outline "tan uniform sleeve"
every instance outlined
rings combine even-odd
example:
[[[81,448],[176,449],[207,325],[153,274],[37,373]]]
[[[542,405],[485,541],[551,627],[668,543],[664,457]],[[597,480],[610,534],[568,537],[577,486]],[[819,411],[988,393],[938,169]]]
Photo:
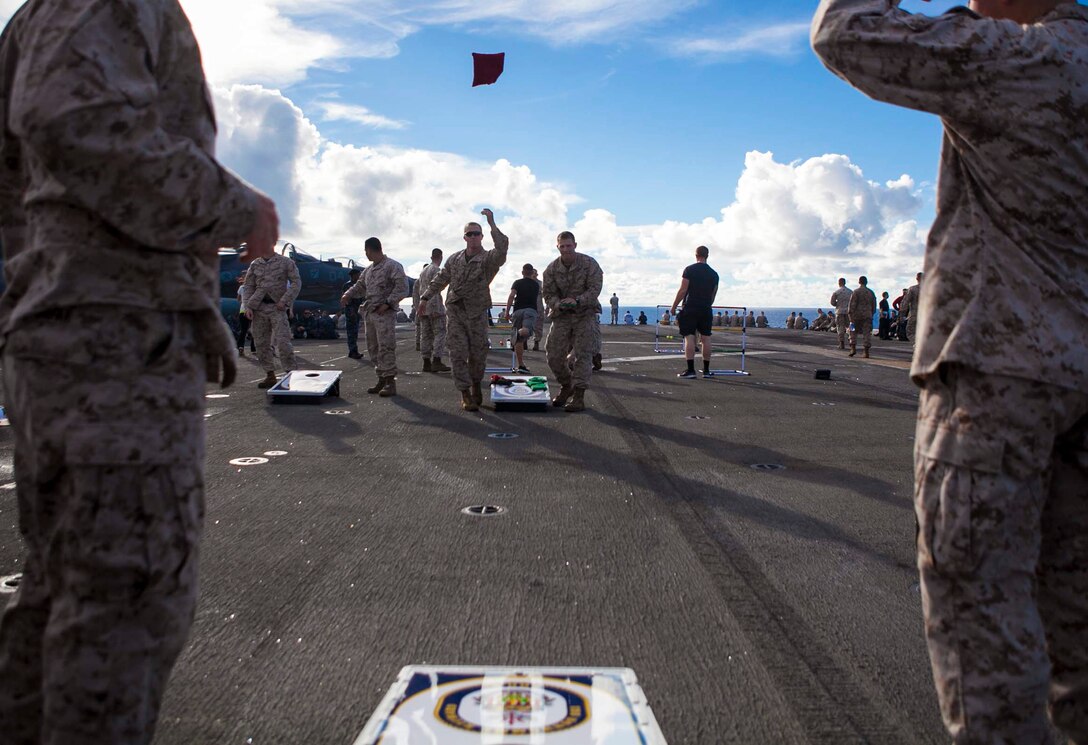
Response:
[[[243,287],[243,296],[245,299],[245,307],[251,309],[255,308],[257,304],[253,302],[255,292],[257,288],[256,279],[257,272],[252,266],[247,272]]]
[[[398,263],[393,265],[391,272],[391,288],[389,296],[385,301],[391,308],[397,308],[399,304],[408,294],[407,288],[408,284],[406,274],[402,266]]]
[[[420,299],[423,301],[428,301],[448,286],[451,278],[450,266],[450,262],[447,262],[430,283],[426,290],[421,294]]]
[[[545,271],[543,275],[543,290],[544,302],[548,308],[555,308],[562,299],[560,292],[554,277],[554,273],[550,265]]]
[[[509,239],[497,227],[491,230],[491,233],[494,244],[494,250],[488,252],[486,258],[488,276],[493,277],[506,262],[509,246]]]
[[[302,284],[300,274],[297,266],[294,261],[288,259],[287,270],[287,276],[289,284],[288,289],[281,300],[289,307],[294,303],[300,292]]]
[[[366,295],[365,280],[364,282],[365,273],[365,269],[363,274],[361,274],[359,279],[345,292],[343,297],[347,298],[349,300],[356,300],[365,299]]]
[[[600,266],[595,260],[591,260],[587,270],[587,290],[576,298],[581,308],[597,305],[599,297],[603,287],[603,271]]]
[[[20,76],[12,92],[9,121],[13,130],[31,149],[52,180],[62,185],[65,199],[94,214],[140,244],[165,250],[184,251],[239,244],[249,232],[255,219],[255,193],[191,140],[170,135],[162,127],[153,104],[160,90],[150,67],[160,58],[160,45],[169,43],[170,29],[161,29],[158,38],[129,2],[71,3],[49,10],[55,17],[47,31],[28,37],[19,66],[28,73]]]
[[[999,88],[1018,86],[1017,66],[1027,62],[1008,52],[1015,44],[1015,37],[1024,32],[1017,23],[982,18],[961,8],[935,17],[901,11],[898,0],[822,0],[811,27],[811,41],[814,51],[831,71],[873,99],[943,116],[955,120],[974,120],[983,112],[991,118],[999,107],[992,106]]]

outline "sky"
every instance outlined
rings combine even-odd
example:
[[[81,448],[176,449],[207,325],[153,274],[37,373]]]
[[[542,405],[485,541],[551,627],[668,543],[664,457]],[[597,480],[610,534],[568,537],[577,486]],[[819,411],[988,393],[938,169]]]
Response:
[[[604,297],[616,292],[624,305],[669,304],[696,246],[706,244],[721,279],[720,303],[754,308],[824,306],[839,276],[869,275],[871,289],[897,294],[921,268],[926,233],[932,221],[941,128],[937,118],[870,101],[824,69],[809,48],[808,31],[816,0],[245,0],[181,0],[200,44],[219,119],[218,154],[223,163],[277,201],[283,237],[314,256],[363,258],[363,240],[373,234],[414,277],[437,245],[449,255],[463,246],[462,225],[490,206],[511,242],[509,259],[492,288],[500,296],[528,261],[541,269],[556,257],[555,234],[568,228],[605,271]],[[472,87],[472,52],[506,53],[506,71],[494,86]],[[903,9],[939,13],[954,5],[946,0],[904,0]],[[20,2],[0,0],[4,21]]]

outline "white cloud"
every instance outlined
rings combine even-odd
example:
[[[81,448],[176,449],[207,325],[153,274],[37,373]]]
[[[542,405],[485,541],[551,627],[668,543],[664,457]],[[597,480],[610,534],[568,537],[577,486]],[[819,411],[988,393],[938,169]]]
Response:
[[[223,160],[278,199],[287,237],[305,250],[327,256],[362,257],[362,240],[371,235],[380,236],[390,252],[415,276],[434,245],[451,252],[461,247],[460,228],[486,205],[495,209],[512,245],[509,262],[493,286],[498,300],[526,262],[542,267],[555,257],[555,233],[571,228],[578,237],[580,248],[600,260],[606,274],[606,293],[618,292],[625,303],[650,305],[670,301],[696,245],[709,245],[712,263],[722,275],[723,300],[755,307],[823,305],[838,276],[869,275],[873,289],[897,290],[919,269],[925,235],[915,219],[922,203],[909,176],[882,185],[871,181],[846,156],[828,154],[793,163],[778,162],[771,153],[749,152],[733,199],[716,215],[695,223],[667,222],[656,225],[621,226],[606,205],[583,205],[577,196],[557,185],[539,181],[529,166],[501,160],[487,164],[454,154],[415,149],[360,147],[325,141],[300,109],[278,92],[247,85],[216,91],[222,128],[220,142]]]
[[[389,129],[398,130],[403,129],[407,126],[407,122],[395,120],[376,114],[364,106],[347,104],[329,101],[319,101],[314,105],[323,112],[324,119],[332,121],[350,121],[373,129]]]
[[[284,3],[273,0],[181,0],[201,47],[206,73],[210,81],[217,84],[241,82],[283,86],[303,80],[309,68],[348,56],[367,56],[371,48],[353,49],[347,39],[326,31],[319,31],[306,28],[282,10]],[[315,0],[314,6],[320,6],[323,0]]]
[[[750,57],[754,55],[785,56],[796,54],[807,49],[810,23],[805,21],[784,23],[742,30],[728,29],[717,35],[676,39],[666,42],[666,47],[674,55],[712,61]]]

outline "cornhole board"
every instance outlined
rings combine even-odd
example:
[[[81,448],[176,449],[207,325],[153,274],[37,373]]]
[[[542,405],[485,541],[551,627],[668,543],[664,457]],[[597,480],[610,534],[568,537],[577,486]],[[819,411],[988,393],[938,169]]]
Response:
[[[514,382],[514,385],[506,386],[491,384],[490,389],[491,400],[496,410],[517,411],[533,411],[546,410],[550,402],[549,388],[538,391],[531,390],[525,383],[531,376],[505,374],[503,377]]]
[[[316,404],[328,397],[339,397],[342,371],[334,370],[296,370],[289,373],[274,386],[266,390],[271,404]]]
[[[633,671],[625,668],[552,668],[407,666],[401,673],[366,725],[354,745],[574,745],[668,745]]]

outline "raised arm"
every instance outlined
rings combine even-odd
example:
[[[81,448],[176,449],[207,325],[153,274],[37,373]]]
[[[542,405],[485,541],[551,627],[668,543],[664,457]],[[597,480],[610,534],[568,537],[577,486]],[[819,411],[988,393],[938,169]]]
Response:
[[[1001,107],[992,105],[1001,88],[1022,85],[1022,69],[1043,62],[1034,54],[1015,53],[1028,31],[1017,23],[983,18],[961,7],[936,17],[909,13],[899,8],[900,0],[821,0],[811,28],[811,43],[816,54],[833,73],[874,99],[959,120],[971,120],[999,115]]]
[[[494,245],[494,250],[487,253],[486,258],[488,274],[492,277],[496,274],[501,266],[505,264],[509,248],[509,238],[503,234],[496,224],[492,210],[486,208],[481,211],[488,223]]]

